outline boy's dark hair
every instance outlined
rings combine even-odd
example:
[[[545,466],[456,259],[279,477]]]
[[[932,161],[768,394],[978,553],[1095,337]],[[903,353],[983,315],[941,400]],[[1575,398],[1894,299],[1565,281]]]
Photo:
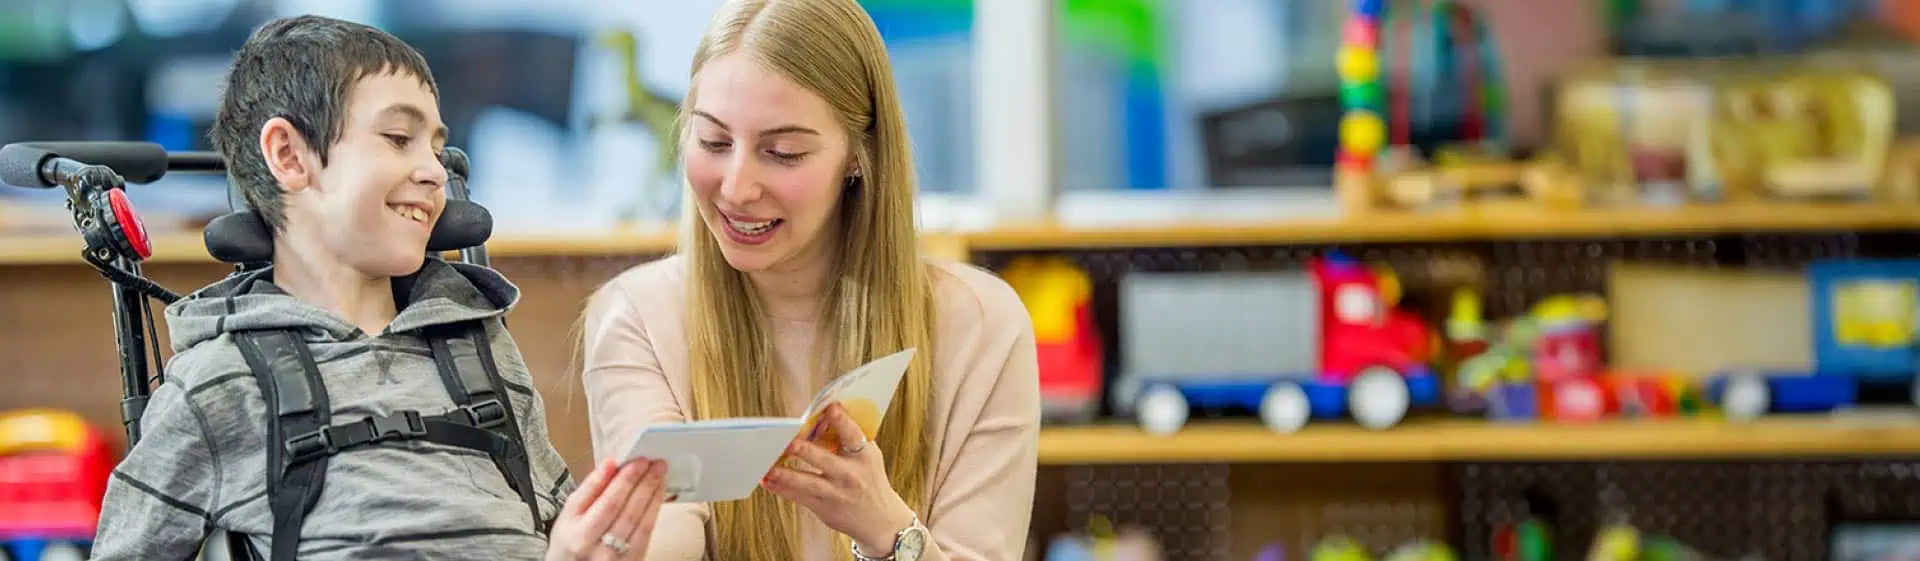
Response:
[[[437,98],[439,92],[422,54],[392,35],[368,25],[319,16],[307,15],[273,20],[261,25],[235,54],[217,114],[210,129],[210,141],[227,162],[228,176],[245,200],[276,234],[284,229],[283,191],[264,163],[258,140],[261,128],[273,117],[286,118],[325,162],[344,125],[348,98],[352,88],[367,76],[386,73],[408,74],[419,79]]]

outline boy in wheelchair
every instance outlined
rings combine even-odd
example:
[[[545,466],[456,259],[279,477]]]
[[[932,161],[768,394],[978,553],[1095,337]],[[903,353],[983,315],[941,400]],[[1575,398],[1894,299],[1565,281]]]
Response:
[[[226,530],[235,558],[294,559],[405,558],[538,559],[549,549],[547,538],[576,485],[549,440],[544,408],[502,319],[519,295],[516,287],[489,268],[427,257],[427,248],[453,249],[441,238],[486,238],[466,221],[487,221],[484,211],[463,200],[448,200],[436,85],[421,55],[397,39],[367,26],[314,16],[276,20],[261,27],[236,54],[211,136],[249,210],[222,217],[207,228],[209,250],[225,261],[271,263],[234,274],[171,305],[164,311],[174,353],[140,420],[142,435],[112,474],[93,551],[94,559],[184,559],[193,557],[214,529]],[[656,480],[634,479],[637,467],[621,471],[636,496]]]

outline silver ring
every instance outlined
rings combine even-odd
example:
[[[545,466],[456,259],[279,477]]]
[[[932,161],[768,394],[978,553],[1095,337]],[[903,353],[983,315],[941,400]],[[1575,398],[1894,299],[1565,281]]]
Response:
[[[626,541],[610,533],[605,533],[600,538],[600,543],[604,546],[609,548],[619,554],[626,554],[630,546]]]
[[[865,450],[868,445],[867,441],[863,440],[858,445],[851,447],[842,447],[839,451],[840,454],[844,456],[854,456],[859,454]]]

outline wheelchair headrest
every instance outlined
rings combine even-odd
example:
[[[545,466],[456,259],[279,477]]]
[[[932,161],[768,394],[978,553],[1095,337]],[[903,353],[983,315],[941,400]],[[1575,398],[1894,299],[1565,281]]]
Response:
[[[238,211],[215,218],[204,228],[204,240],[210,255],[221,262],[238,264],[271,262],[275,250],[270,229],[261,217],[252,211]],[[431,253],[454,251],[483,245],[490,237],[493,225],[490,212],[480,205],[466,200],[448,199],[427,243],[427,250]]]

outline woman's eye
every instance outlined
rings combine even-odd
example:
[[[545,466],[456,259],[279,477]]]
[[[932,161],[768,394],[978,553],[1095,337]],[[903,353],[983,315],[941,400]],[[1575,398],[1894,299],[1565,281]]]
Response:
[[[789,163],[796,162],[805,156],[805,153],[793,153],[769,150],[767,154],[778,160]]]
[[[405,135],[393,134],[385,134],[384,136],[395,146],[399,148],[405,148],[410,140],[410,137]]]
[[[728,147],[728,143],[721,141],[700,140],[698,143],[702,149],[711,152],[718,152],[724,150]]]

